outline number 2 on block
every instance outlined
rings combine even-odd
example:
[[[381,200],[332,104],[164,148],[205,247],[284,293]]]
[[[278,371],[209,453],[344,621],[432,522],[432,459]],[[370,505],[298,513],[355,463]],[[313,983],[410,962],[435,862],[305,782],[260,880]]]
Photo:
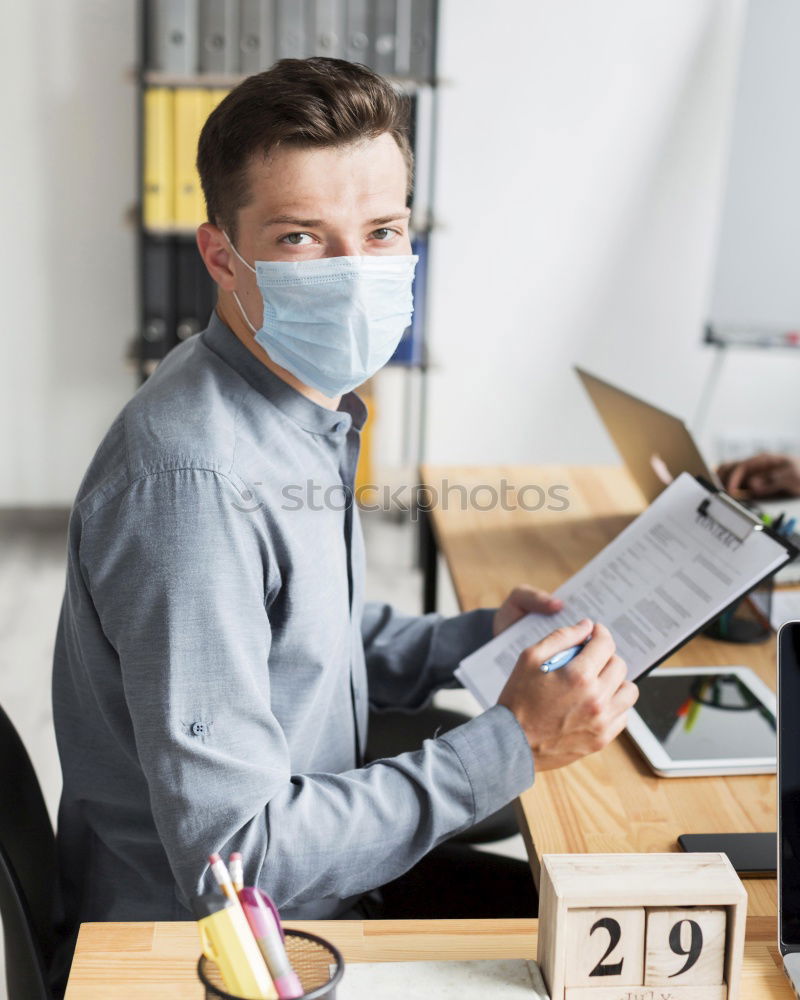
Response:
[[[617,907],[613,908],[590,908],[570,909],[567,914],[567,950],[565,972],[565,986],[602,986],[643,985],[644,967],[645,911],[643,907]]]
[[[621,930],[619,922],[611,917],[604,917],[597,920],[591,927],[590,935],[601,929],[608,931],[610,940],[606,951],[598,963],[590,973],[590,977],[601,976],[618,976],[622,973],[624,958],[615,963],[606,963],[606,959],[614,952],[621,938]]]

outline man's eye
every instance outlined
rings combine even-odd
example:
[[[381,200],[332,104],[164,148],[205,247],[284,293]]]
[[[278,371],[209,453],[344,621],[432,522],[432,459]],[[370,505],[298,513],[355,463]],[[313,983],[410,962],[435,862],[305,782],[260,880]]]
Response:
[[[389,237],[397,231],[387,228],[381,228],[373,231],[372,236],[377,237],[379,241],[384,241],[391,238]]]
[[[296,232],[294,233],[287,234],[281,238],[281,242],[286,242],[290,245],[297,246],[306,244],[300,242],[302,238],[312,239],[309,233]]]

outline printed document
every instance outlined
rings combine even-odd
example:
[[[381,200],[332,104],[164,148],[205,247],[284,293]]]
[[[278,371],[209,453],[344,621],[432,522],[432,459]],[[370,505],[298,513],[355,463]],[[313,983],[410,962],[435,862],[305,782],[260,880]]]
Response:
[[[733,510],[689,474],[684,473],[592,560],[554,593],[565,603],[562,611],[554,615],[529,614],[462,661],[456,672],[457,679],[472,692],[484,708],[494,705],[521,652],[560,626],[574,624],[584,617],[608,626],[620,656],[627,662],[629,679],[636,678],[667,657],[707,623],[790,557],[786,549],[740,512]],[[705,500],[707,513],[698,512]]]

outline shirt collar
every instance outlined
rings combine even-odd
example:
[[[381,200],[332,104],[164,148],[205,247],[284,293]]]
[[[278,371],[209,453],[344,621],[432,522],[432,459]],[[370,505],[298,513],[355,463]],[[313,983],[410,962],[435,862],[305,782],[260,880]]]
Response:
[[[361,430],[367,415],[366,405],[353,391],[343,395],[337,410],[331,410],[312,401],[282,380],[247,349],[214,310],[208,327],[200,336],[205,345],[232,368],[255,389],[291,420],[308,431],[319,434],[342,433],[352,426],[357,430]]]

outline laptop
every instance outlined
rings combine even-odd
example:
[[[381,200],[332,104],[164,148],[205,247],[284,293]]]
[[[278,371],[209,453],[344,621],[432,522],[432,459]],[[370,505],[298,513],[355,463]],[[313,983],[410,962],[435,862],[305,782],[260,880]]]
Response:
[[[720,485],[714,472],[705,461],[690,432],[682,420],[640,399],[576,366],[575,370],[607,429],[629,472],[648,503],[652,502],[668,484],[683,471],[699,476],[716,485]]]
[[[716,486],[722,486],[715,472],[707,462],[686,424],[679,418],[619,388],[576,366],[575,370],[588,394],[633,479],[649,504],[675,478],[683,471],[702,477]],[[775,516],[780,513],[800,519],[800,500],[758,501],[757,511]]]
[[[778,791],[778,944],[786,973],[793,985],[796,995],[800,996],[800,621],[793,621],[782,625],[778,635],[778,751],[777,755]]]

